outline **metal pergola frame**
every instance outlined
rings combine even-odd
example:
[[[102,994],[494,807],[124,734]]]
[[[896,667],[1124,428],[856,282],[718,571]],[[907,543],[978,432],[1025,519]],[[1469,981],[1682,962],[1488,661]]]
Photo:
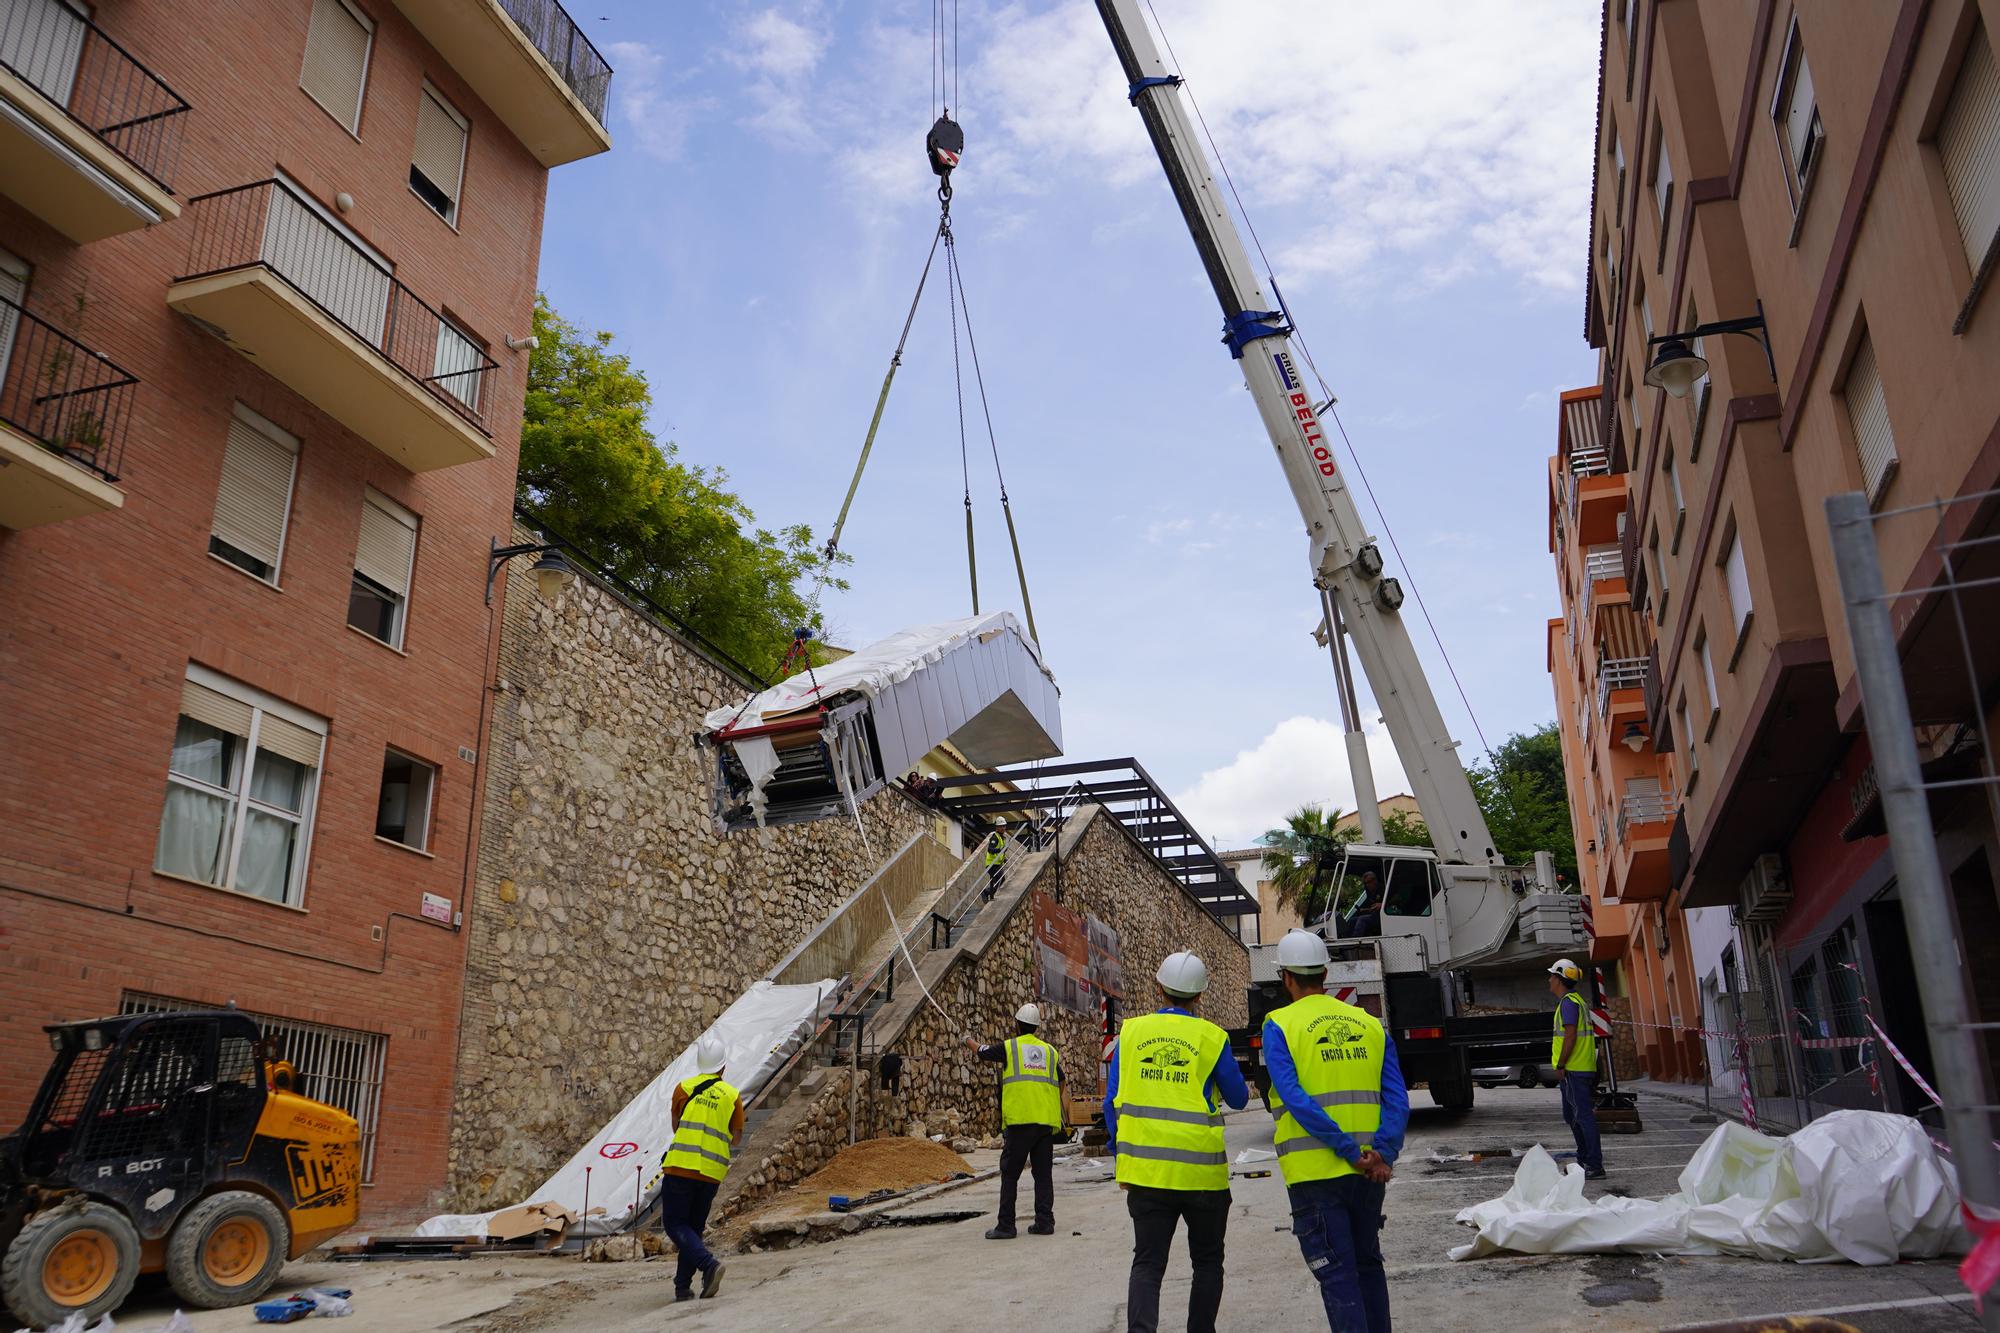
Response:
[[[1080,787],[1086,799],[1100,805],[1213,916],[1226,918],[1258,913],[1259,904],[1136,759],[1124,758],[1045,764],[934,778],[942,796],[936,803],[941,812],[956,819],[990,823],[998,816],[1023,817],[1051,807],[1073,787]],[[1009,783],[1013,789],[951,795],[952,790]]]

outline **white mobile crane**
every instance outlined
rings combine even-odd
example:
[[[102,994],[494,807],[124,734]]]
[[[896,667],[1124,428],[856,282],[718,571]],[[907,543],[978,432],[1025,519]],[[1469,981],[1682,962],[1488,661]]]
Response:
[[[1136,0],[1095,1],[1224,316],[1224,342],[1239,363],[1306,526],[1313,580],[1324,596],[1338,679],[1346,674],[1337,636],[1350,636],[1431,835],[1434,850],[1384,846],[1371,793],[1361,792],[1365,842],[1351,845],[1335,885],[1374,871],[1383,904],[1377,931],[1347,944],[1336,920],[1319,927],[1335,946],[1334,986],[1353,989],[1396,1035],[1405,1076],[1427,1082],[1438,1105],[1461,1110],[1473,1102],[1473,1066],[1543,1062],[1548,1034],[1546,1015],[1467,1015],[1476,995],[1519,1003],[1540,990],[1540,974],[1556,957],[1585,949],[1577,898],[1555,893],[1552,857],[1538,852],[1534,869],[1504,866],[1401,616],[1403,593],[1364,524],[1292,350],[1288,315],[1262,289],[1189,116],[1179,76],[1167,70]],[[1350,680],[1342,689],[1349,755],[1363,789],[1366,759]],[[1253,985],[1253,1030],[1260,1019]],[[1528,978],[1528,992],[1507,982]]]

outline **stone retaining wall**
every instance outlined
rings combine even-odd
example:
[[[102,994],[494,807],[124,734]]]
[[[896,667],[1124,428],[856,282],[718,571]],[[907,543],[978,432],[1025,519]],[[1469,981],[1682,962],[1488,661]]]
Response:
[[[745,697],[747,685],[607,587],[584,575],[551,603],[523,576],[507,581],[488,749],[488,787],[477,874],[467,905],[468,954],[445,1209],[471,1212],[514,1203],[538,1185],[749,985],[783,957],[914,834],[933,828],[932,816],[893,787],[862,805],[865,842],[852,819],[833,819],[723,837],[709,810],[712,755],[695,745],[705,712]]]

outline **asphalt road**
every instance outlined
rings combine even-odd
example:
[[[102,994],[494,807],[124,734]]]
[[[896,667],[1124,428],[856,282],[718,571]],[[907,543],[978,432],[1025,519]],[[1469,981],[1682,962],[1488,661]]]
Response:
[[[584,1330],[826,1329],[934,1333],[939,1329],[1122,1330],[1131,1232],[1122,1197],[1100,1160],[1057,1162],[1057,1235],[991,1243],[981,1237],[990,1217],[940,1225],[874,1230],[826,1244],[729,1257],[724,1288],[716,1300],[671,1304],[671,1260],[609,1266],[529,1257],[420,1264],[293,1265],[287,1287],[330,1281],[355,1288],[355,1333],[451,1328],[468,1333],[580,1333]],[[1569,1143],[1555,1090],[1481,1090],[1475,1111],[1455,1116],[1436,1110],[1417,1092],[1410,1142],[1389,1193],[1384,1241],[1395,1321],[1405,1329],[1560,1327],[1606,1330],[1656,1329],[1781,1313],[1823,1313],[1870,1332],[1978,1328],[1950,1262],[1907,1264],[1886,1268],[1623,1256],[1491,1258],[1459,1265],[1445,1255],[1471,1233],[1452,1221],[1457,1210],[1504,1192],[1513,1174],[1510,1163],[1432,1164],[1430,1154]],[[1235,1181],[1221,1328],[1255,1330],[1319,1327],[1319,1300],[1292,1238],[1282,1181],[1275,1177]],[[1688,1123],[1693,1107],[1648,1097],[1642,1135],[1606,1137],[1608,1180],[1590,1187],[1647,1195],[1665,1194],[1709,1128]],[[989,1179],[918,1205],[913,1212],[995,1208],[998,1184]],[[1167,1328],[1179,1328],[1189,1285],[1184,1245],[1178,1243],[1161,1302]],[[1230,1150],[1271,1146],[1271,1120],[1256,1109],[1230,1116]],[[119,1328],[144,1330],[172,1307],[154,1302],[119,1313]],[[244,1311],[198,1315],[196,1329],[246,1327]]]

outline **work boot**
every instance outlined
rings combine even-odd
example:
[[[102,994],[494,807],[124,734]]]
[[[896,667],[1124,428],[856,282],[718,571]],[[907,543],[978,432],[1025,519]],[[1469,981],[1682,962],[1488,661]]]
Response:
[[[1003,1228],[996,1226],[987,1230],[984,1234],[985,1238],[995,1240],[1016,1238],[1017,1232],[1012,1228]]]
[[[1584,1177],[1586,1181],[1602,1180],[1607,1178],[1607,1171],[1603,1169],[1599,1169],[1595,1171],[1586,1171]]]
[[[695,1292],[691,1289],[682,1289],[676,1288],[674,1292],[674,1299],[676,1303],[695,1299]]]
[[[1055,1231],[1053,1223],[1047,1223],[1035,1222],[1028,1227],[1028,1233],[1035,1235],[1052,1235]]]
[[[704,1272],[700,1295],[702,1299],[712,1298],[718,1293],[725,1273],[725,1266],[720,1260]]]

